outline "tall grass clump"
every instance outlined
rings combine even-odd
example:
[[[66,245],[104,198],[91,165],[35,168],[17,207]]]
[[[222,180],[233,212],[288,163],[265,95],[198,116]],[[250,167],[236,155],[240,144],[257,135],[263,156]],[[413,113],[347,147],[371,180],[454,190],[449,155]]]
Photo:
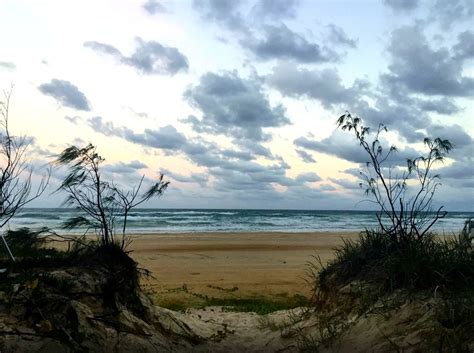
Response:
[[[470,287],[474,287],[474,253],[471,244],[464,242],[461,237],[453,237],[449,239],[441,239],[430,233],[418,241],[412,241],[401,247],[395,245],[390,238],[379,232],[367,230],[361,234],[357,241],[345,240],[342,246],[335,250],[335,259],[331,261],[319,272],[318,279],[319,284],[323,289],[332,286],[343,286],[355,280],[368,282],[377,285],[382,291],[386,293],[403,288],[413,290],[425,289],[454,290]]]

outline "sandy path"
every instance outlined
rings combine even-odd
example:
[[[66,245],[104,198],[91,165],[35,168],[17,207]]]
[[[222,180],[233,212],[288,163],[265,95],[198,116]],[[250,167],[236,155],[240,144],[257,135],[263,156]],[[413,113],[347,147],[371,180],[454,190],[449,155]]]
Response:
[[[355,238],[358,233],[330,232],[318,232],[314,233],[205,233],[137,235],[131,246],[132,256],[144,267],[152,271],[154,278],[144,282],[145,287],[161,295],[166,292],[168,296],[181,296],[179,288],[184,286],[190,291],[203,294],[214,295],[220,291],[214,287],[229,289],[234,288],[233,295],[250,296],[259,295],[284,297],[299,294],[308,295],[310,289],[305,280],[305,268],[307,262],[317,255],[325,262],[333,256],[333,249],[342,242],[341,238]]]

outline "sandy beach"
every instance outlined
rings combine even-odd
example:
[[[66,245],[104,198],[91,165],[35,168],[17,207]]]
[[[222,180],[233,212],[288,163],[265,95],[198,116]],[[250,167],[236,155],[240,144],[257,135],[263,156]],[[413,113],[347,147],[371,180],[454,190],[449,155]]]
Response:
[[[151,271],[153,277],[143,281],[143,285],[162,304],[169,302],[190,300],[189,292],[208,296],[231,295],[242,297],[262,296],[282,298],[296,294],[310,295],[310,287],[306,282],[305,270],[307,262],[312,260],[312,256],[319,256],[324,263],[333,257],[333,248],[342,243],[342,238],[356,238],[358,233],[351,232],[276,233],[215,233],[157,234],[135,235],[134,240],[130,247],[132,257],[143,267]]]

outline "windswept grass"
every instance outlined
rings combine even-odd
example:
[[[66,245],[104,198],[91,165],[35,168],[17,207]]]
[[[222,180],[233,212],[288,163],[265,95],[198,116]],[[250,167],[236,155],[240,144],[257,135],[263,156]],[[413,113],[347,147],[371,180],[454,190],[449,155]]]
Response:
[[[388,293],[400,288],[413,290],[438,288],[453,291],[474,286],[474,252],[470,244],[457,237],[446,240],[440,239],[432,235],[428,235],[416,241],[412,241],[401,247],[382,234],[371,231],[365,231],[357,241],[345,240],[343,245],[335,251],[335,259],[322,269],[318,274],[318,282],[321,289],[333,285],[342,286],[355,280],[359,280],[379,285],[382,290]]]

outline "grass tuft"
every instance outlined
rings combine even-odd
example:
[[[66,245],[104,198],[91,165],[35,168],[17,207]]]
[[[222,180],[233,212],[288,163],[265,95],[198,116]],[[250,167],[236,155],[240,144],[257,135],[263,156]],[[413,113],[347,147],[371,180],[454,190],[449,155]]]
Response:
[[[334,259],[318,273],[318,282],[321,288],[345,285],[355,280],[360,280],[379,285],[385,293],[389,293],[401,288],[415,290],[440,288],[453,291],[472,286],[474,282],[474,253],[471,245],[457,237],[447,240],[439,239],[432,235],[428,235],[419,240],[409,242],[402,247],[393,243],[390,238],[381,233],[366,230],[357,241],[345,240],[343,245],[336,250]]]

